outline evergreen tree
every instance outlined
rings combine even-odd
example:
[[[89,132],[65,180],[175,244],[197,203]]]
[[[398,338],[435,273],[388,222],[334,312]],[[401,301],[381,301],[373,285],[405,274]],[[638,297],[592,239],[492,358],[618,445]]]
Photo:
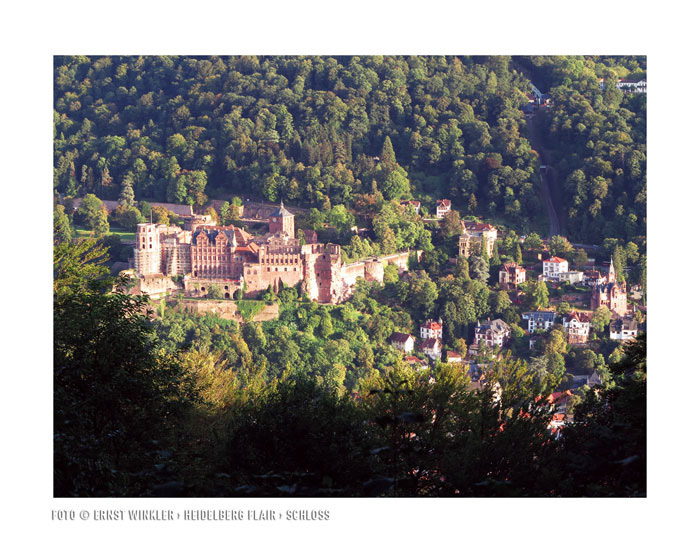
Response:
[[[576,252],[576,255],[574,261],[576,266],[580,267],[581,268],[585,266],[587,262],[588,258],[588,256],[586,252],[583,248],[579,248]]]
[[[395,154],[391,140],[388,134],[385,138],[382,149],[380,158],[382,167],[382,169],[387,176],[397,168],[397,164]]]
[[[515,257],[515,261],[518,265],[522,265],[523,261],[522,254],[521,246],[518,242],[516,245]]]
[[[57,204],[54,208],[53,216],[54,220],[54,243],[63,243],[71,241],[73,232],[70,223],[69,219],[65,212],[65,209],[63,205]]]
[[[617,244],[613,253],[612,260],[616,278],[618,282],[624,282],[625,280],[624,266],[626,259],[624,248]]]
[[[124,177],[122,181],[122,189],[119,198],[118,203],[127,207],[134,207],[135,201],[133,186],[133,176],[131,172],[127,172]]]

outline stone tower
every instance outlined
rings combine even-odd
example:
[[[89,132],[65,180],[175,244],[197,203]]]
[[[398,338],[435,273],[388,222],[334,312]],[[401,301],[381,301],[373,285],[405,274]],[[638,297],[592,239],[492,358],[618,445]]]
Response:
[[[157,225],[152,223],[142,223],[137,225],[136,238],[136,246],[134,250],[134,267],[137,274],[144,275],[161,274],[161,253],[160,236],[158,230]]]
[[[280,207],[269,216],[269,232],[274,234],[278,232],[287,234],[291,238],[295,238],[294,215],[284,208],[282,200],[280,203]]]

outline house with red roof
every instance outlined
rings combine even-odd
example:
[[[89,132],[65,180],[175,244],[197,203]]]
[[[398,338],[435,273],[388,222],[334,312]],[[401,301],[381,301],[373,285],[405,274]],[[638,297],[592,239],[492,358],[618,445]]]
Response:
[[[488,254],[490,258],[493,253],[493,249],[497,239],[498,233],[497,228],[488,223],[484,223],[473,221],[462,221],[462,234],[459,239],[458,245],[459,249],[459,255],[463,257],[468,257],[471,253],[475,246],[482,247],[484,236],[486,239],[486,245],[488,249]]]
[[[520,284],[525,282],[526,278],[526,270],[513,261],[502,265],[499,271],[499,285],[504,289],[515,289]]]
[[[420,329],[420,338],[424,340],[429,338],[433,338],[442,339],[443,336],[442,331],[443,330],[442,319],[440,319],[437,322],[431,319],[430,319],[421,324]]]
[[[437,201],[436,210],[436,218],[441,219],[445,217],[447,213],[451,211],[451,200],[446,199],[442,199]]]
[[[400,205],[413,210],[416,214],[420,214],[420,210],[421,202],[416,200],[405,200],[400,202]]]
[[[568,260],[555,256],[543,261],[543,278],[546,280],[559,281],[559,277],[560,273],[566,273],[569,269]]]
[[[407,364],[416,368],[423,369],[428,367],[428,363],[424,360],[421,359],[415,356],[407,356],[403,359]]]
[[[463,360],[462,356],[460,353],[453,351],[447,351],[446,354],[446,362],[449,363],[461,363]]]

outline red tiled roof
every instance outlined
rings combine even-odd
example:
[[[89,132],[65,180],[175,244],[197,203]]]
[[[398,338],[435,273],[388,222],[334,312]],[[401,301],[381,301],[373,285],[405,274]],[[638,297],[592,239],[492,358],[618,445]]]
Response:
[[[451,205],[451,200],[446,199],[442,199],[437,201],[437,206],[440,207],[450,207]]]
[[[564,259],[554,256],[556,257],[552,257],[544,261],[544,262],[561,263],[566,262],[566,259]]]
[[[576,320],[580,322],[590,322],[591,318],[590,314],[574,311],[572,311],[568,316],[567,318],[569,321]]]
[[[483,223],[477,222],[467,221],[462,223],[466,230],[478,231],[491,230],[498,230],[494,226],[488,223]]]
[[[424,328],[432,330],[439,330],[443,327],[442,326],[439,322],[432,321],[431,320],[424,322],[421,326],[421,328]]]

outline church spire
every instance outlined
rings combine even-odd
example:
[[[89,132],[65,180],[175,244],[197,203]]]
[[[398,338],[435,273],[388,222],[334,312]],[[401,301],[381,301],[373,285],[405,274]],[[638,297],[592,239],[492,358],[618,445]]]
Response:
[[[612,283],[616,282],[616,277],[613,259],[613,257],[611,256],[608,275],[608,283]]]

